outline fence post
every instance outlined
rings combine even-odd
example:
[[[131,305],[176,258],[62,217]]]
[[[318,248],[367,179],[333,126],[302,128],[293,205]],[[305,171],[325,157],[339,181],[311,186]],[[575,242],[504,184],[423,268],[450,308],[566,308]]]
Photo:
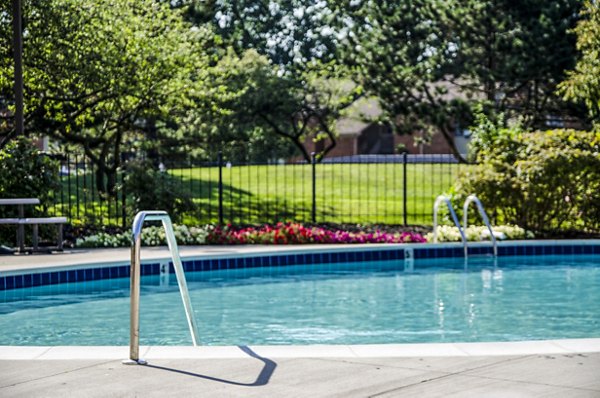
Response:
[[[67,184],[68,204],[68,208],[67,217],[72,220],[72,216],[71,212],[72,210],[71,187],[71,159],[69,154],[67,154],[66,165],[67,163]]]
[[[311,151],[312,178],[312,223],[316,223],[316,153]]]
[[[127,215],[126,206],[126,198],[127,194],[126,187],[126,180],[125,175],[127,168],[126,164],[122,166],[121,175],[121,188],[122,202],[121,206],[122,226],[124,230],[127,228],[127,218],[126,213]]]
[[[78,157],[76,153],[75,158],[75,189],[76,201],[77,211],[76,209],[77,218],[80,219],[80,205],[79,184],[79,178],[78,161]]]
[[[405,227],[407,224],[407,154],[405,151],[403,154],[403,221]]]
[[[218,153],[218,166],[219,170],[218,175],[218,211],[219,225],[224,225],[223,216],[223,180],[222,176],[223,160],[223,155],[220,150]]]

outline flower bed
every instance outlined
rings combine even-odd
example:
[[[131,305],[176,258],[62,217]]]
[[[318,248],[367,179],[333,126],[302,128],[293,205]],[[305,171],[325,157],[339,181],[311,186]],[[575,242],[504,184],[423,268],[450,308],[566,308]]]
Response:
[[[534,237],[533,233],[515,225],[499,225],[492,228],[498,240],[506,240],[529,239],[535,238]],[[437,227],[438,236],[437,237],[438,242],[460,242],[462,239],[457,227],[445,225],[442,225]],[[468,241],[476,241],[489,240],[489,233],[486,226],[477,226],[473,225],[466,228],[465,232],[465,236]],[[432,242],[433,240],[433,233],[428,233],[426,236],[427,241]]]
[[[297,223],[279,223],[275,225],[267,225],[260,227],[236,227],[229,225],[222,227],[209,225],[200,227],[189,227],[182,225],[174,225],[174,233],[179,245],[195,245],[210,244],[223,245],[246,244],[297,244],[320,243],[422,243],[426,242],[425,238],[420,234],[412,232],[385,232],[377,230],[368,232],[358,231],[351,232],[346,230],[313,226],[308,227]],[[126,247],[131,245],[131,234],[127,232],[110,234],[102,232],[82,238],[77,238],[76,247]],[[164,230],[160,227],[147,227],[142,230],[142,245],[147,246],[166,245]]]
[[[75,247],[126,247],[131,246],[131,231],[119,233],[111,233],[102,232],[82,238],[78,238],[75,243]],[[176,240],[181,245],[197,245],[204,244],[208,234],[209,226],[201,227],[188,227],[184,225],[174,225],[173,227]],[[163,227],[153,226],[143,228],[141,236],[142,246],[153,246],[166,245],[166,238]]]
[[[296,244],[319,243],[343,243],[347,244],[358,243],[422,243],[427,241],[419,234],[410,232],[390,233],[378,231],[372,232],[350,232],[343,230],[332,230],[319,227],[307,227],[301,224],[293,223],[279,223],[273,226],[268,225],[258,228],[253,227],[241,228],[236,228],[230,225],[223,227],[216,227],[209,232],[205,243],[214,244]]]

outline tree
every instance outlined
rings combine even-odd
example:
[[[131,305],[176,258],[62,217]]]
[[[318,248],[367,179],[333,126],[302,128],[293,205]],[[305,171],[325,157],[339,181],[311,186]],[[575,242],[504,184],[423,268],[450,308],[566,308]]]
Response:
[[[510,117],[519,117],[527,128],[544,127],[549,117],[571,115],[578,116],[577,110],[568,109],[554,93],[556,85],[562,78],[565,69],[574,63],[574,48],[573,37],[567,33],[576,21],[579,2],[575,0],[564,0],[553,2],[530,0],[525,3],[508,0],[483,0],[457,1],[420,0],[410,2],[366,1],[346,7],[348,15],[355,21],[353,35],[349,35],[344,58],[356,71],[357,78],[368,93],[378,97],[386,116],[396,127],[398,132],[436,131],[442,134],[458,159],[463,160],[454,144],[454,131],[469,125],[472,119],[472,106],[480,102],[487,102],[489,107]]]
[[[212,113],[193,114],[184,125],[187,130],[210,130],[202,139],[207,144],[207,148],[224,149],[230,158],[255,160],[276,157],[287,157],[299,153],[307,161],[311,161],[311,155],[305,146],[305,139],[310,136],[327,142],[317,154],[318,161],[335,146],[336,138],[334,126],[341,113],[354,100],[357,90],[353,85],[343,84],[332,78],[336,73],[335,64],[323,64],[317,61],[311,62],[299,76],[284,73],[279,66],[273,65],[269,59],[253,50],[248,50],[240,57],[231,49],[209,72],[211,88]],[[271,145],[277,148],[270,149],[264,146]],[[253,148],[248,143],[259,146]]]
[[[180,12],[171,10],[168,5],[152,0],[36,0],[27,3],[24,10],[25,22],[24,62],[25,66],[26,131],[37,134],[47,134],[63,142],[78,145],[96,165],[98,190],[110,193],[114,186],[116,171],[121,163],[122,147],[135,137],[144,134],[145,120],[171,119],[193,104],[192,99],[202,88],[205,67],[208,63],[203,47],[207,33],[184,22]],[[12,79],[12,71],[3,57],[0,67],[0,93],[5,97]],[[2,40],[6,41],[8,36],[2,31]]]
[[[211,22],[215,31],[222,37],[224,47],[232,49],[220,62],[218,68],[233,71],[222,84],[232,91],[235,102],[230,97],[224,104],[232,121],[229,125],[228,134],[240,133],[237,137],[244,137],[245,133],[237,128],[243,126],[244,131],[267,132],[286,139],[293,144],[306,160],[310,162],[310,155],[304,144],[308,136],[326,143],[318,154],[318,160],[326,155],[336,144],[335,120],[360,95],[360,87],[343,82],[349,78],[343,65],[335,62],[336,46],[348,31],[325,1],[316,2],[305,0],[279,1],[240,1],[219,0],[206,2],[194,2],[187,12],[196,23]]]
[[[564,117],[571,118],[581,118],[581,110],[566,103],[555,93],[557,84],[564,79],[565,71],[573,67],[575,60],[575,37],[570,31],[575,25],[581,5],[580,0],[559,0],[550,2],[542,0],[472,0],[459,2],[450,10],[449,17],[457,48],[455,61],[458,67],[451,83],[475,98],[485,99],[497,112],[501,112],[508,118],[518,118],[524,127],[532,129],[547,129],[548,120]]]
[[[449,95],[448,76],[456,75],[456,45],[453,41],[448,18],[450,4],[444,1],[430,0],[418,0],[410,2],[382,1],[367,1],[348,8],[348,13],[355,21],[356,30],[349,37],[348,45],[343,55],[346,63],[356,71],[355,77],[368,94],[376,96],[379,100],[385,117],[400,134],[435,130],[442,133],[457,159],[463,159],[454,142],[454,132],[456,123],[461,121],[468,112],[465,98]]]
[[[580,51],[581,55],[574,69],[567,73],[567,79],[560,84],[559,91],[563,95],[565,99],[574,101],[583,102],[586,106],[592,119],[597,123],[600,121],[600,25],[600,7],[598,2],[589,0],[585,2],[582,13],[583,18],[579,22],[574,30],[577,35],[577,49]]]
[[[273,64],[283,66],[288,70],[291,66],[300,67],[313,60],[330,61],[334,58],[337,45],[348,31],[340,24],[339,13],[334,11],[326,1],[298,0],[196,0],[189,6],[188,13],[191,20],[200,24],[208,22],[212,23],[216,33],[222,37],[226,45],[233,49],[240,58],[246,50],[253,49],[270,60]]]

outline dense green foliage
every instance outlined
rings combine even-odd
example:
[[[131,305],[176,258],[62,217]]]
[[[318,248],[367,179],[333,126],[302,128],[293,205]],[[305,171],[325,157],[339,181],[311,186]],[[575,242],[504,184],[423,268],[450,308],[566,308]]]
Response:
[[[237,162],[254,161],[266,162],[300,155],[310,162],[310,151],[306,145],[312,141],[322,141],[320,148],[315,149],[319,160],[336,145],[337,135],[335,121],[357,96],[354,92],[357,86],[334,83],[342,76],[347,77],[345,70],[336,60],[336,48],[343,34],[331,26],[338,26],[338,15],[333,13],[326,1],[318,2],[303,0],[283,1],[261,0],[257,1],[194,0],[170,2],[172,6],[180,10],[186,19],[198,27],[205,27],[214,33],[212,47],[206,50],[212,55],[208,75],[205,97],[177,123],[177,137],[194,137],[194,145],[189,145],[190,152],[197,158],[213,161],[216,151],[223,151],[227,158]]]
[[[179,222],[186,213],[193,212],[195,207],[189,194],[181,186],[180,181],[164,171],[154,169],[148,162],[130,162],[127,166],[127,171],[124,183],[128,193],[132,198],[129,212],[132,218],[138,212],[144,210],[163,210],[169,213],[174,222]]]
[[[439,131],[451,145],[456,156],[460,156],[453,143],[454,118],[463,118],[466,113],[465,100],[456,96],[447,96],[448,88],[444,83],[447,76],[456,76],[453,51],[456,46],[448,29],[448,13],[451,5],[443,1],[420,0],[415,2],[367,1],[349,10],[356,21],[357,34],[351,38],[355,44],[344,51],[345,61],[356,70],[356,78],[368,93],[379,99],[386,120],[390,121],[398,132],[410,134],[424,131],[427,136]]]
[[[336,138],[335,123],[342,113],[359,95],[359,89],[353,85],[343,84],[339,81],[339,68],[333,63],[324,64],[316,61],[301,68],[291,68],[284,71],[273,65],[269,59],[253,50],[248,50],[241,56],[230,50],[211,71],[211,80],[221,91],[214,96],[214,101],[222,111],[219,123],[228,125],[218,132],[219,143],[224,150],[229,152],[245,148],[249,156],[244,159],[238,155],[230,158],[237,160],[260,160],[261,153],[271,151],[280,157],[288,157],[293,154],[301,154],[305,160],[310,161],[310,154],[305,145],[306,138],[328,141],[322,150],[317,152],[320,160],[335,144]],[[250,146],[239,143],[253,141]],[[233,148],[226,144],[237,144]]]
[[[354,35],[349,36],[353,45],[344,50],[345,61],[355,69],[357,80],[368,93],[379,98],[385,117],[399,132],[432,134],[441,133],[459,158],[454,142],[454,133],[471,125],[472,107],[483,101],[489,109],[505,113],[506,118],[520,118],[527,128],[545,128],[548,121],[582,115],[577,110],[565,105],[555,93],[556,86],[564,77],[564,71],[575,63],[574,37],[569,31],[575,24],[581,2],[574,0],[548,1],[534,0],[525,2],[480,0],[459,1],[419,0],[408,2],[386,1],[351,2],[347,12],[356,20]]]
[[[353,89],[329,83],[325,75],[331,66],[314,63],[308,70],[297,70],[293,73],[284,73],[267,58],[254,50],[245,51],[241,56],[230,49],[208,73],[213,88],[210,94],[215,107],[209,111],[195,111],[188,114],[181,129],[189,134],[196,130],[209,131],[200,140],[208,154],[222,149],[228,159],[235,161],[263,161],[271,159],[284,158],[299,154],[310,161],[310,154],[304,144],[308,136],[316,137],[322,133],[334,143],[335,139],[334,125],[341,112],[353,99],[351,93]],[[331,148],[324,148],[324,154]]]
[[[25,23],[24,47],[25,111],[26,131],[31,134],[46,134],[85,153],[98,167],[98,185],[108,180],[108,186],[99,186],[100,190],[111,192],[115,184],[114,175],[121,162],[121,152],[135,148],[141,142],[142,146],[158,145],[159,138],[151,128],[158,120],[169,121],[192,106],[202,87],[204,70],[208,63],[207,55],[202,49],[210,34],[204,29],[194,29],[184,21],[179,13],[170,9],[167,4],[153,0],[37,0],[24,2],[23,10]],[[0,97],[11,98],[12,82],[12,65],[5,56],[0,66]],[[2,48],[10,48],[10,25],[2,24]],[[151,140],[141,140],[147,134]],[[0,9],[2,15],[9,10]]]
[[[321,157],[336,144],[335,120],[361,95],[377,96],[384,112],[382,118],[392,123],[398,132],[441,133],[453,147],[454,132],[471,124],[471,105],[484,100],[508,117],[521,117],[527,127],[544,127],[548,118],[559,118],[574,113],[554,95],[556,85],[564,76],[564,70],[575,66],[574,36],[569,29],[575,26],[581,4],[578,0],[543,1],[479,0],[459,1],[419,0],[415,2],[335,1],[233,1],[229,0],[161,2],[157,0],[119,1],[28,0],[24,2],[26,119],[29,133],[49,134],[84,151],[109,178],[97,178],[98,183],[108,182],[102,189],[111,192],[122,152],[142,149],[155,158],[189,154],[208,158],[215,148],[228,149],[242,142],[256,143],[235,156],[241,160],[263,160],[299,153],[307,159],[306,139],[323,140]],[[2,49],[0,65],[0,107],[10,106],[12,76],[10,23],[0,26]],[[3,21],[9,22],[10,9],[5,1],[0,11]],[[3,117],[2,131],[10,130],[10,117]],[[279,147],[283,150],[255,150],[257,146]],[[591,31],[592,17],[587,29],[583,23],[579,31]],[[580,49],[594,48],[593,42],[586,47],[581,38]]]
[[[210,22],[227,45],[235,49],[236,53],[241,54],[248,49],[254,49],[277,65],[290,69],[299,68],[314,60],[330,61],[335,58],[337,48],[348,32],[347,27],[343,24],[341,12],[336,12],[336,2],[304,0],[193,0],[188,10],[189,18],[197,23]]]
[[[327,1],[316,2],[307,0],[277,1],[268,0],[238,1],[222,0],[217,1],[193,1],[188,10],[189,18],[197,23],[208,23],[221,39],[226,54],[213,70],[212,78],[224,90],[217,100],[218,108],[223,109],[219,131],[220,140],[211,139],[209,146],[219,145],[229,152],[233,148],[222,142],[235,143],[234,150],[240,147],[239,143],[252,141],[252,145],[240,153],[232,153],[234,159],[261,160],[300,155],[308,162],[311,158],[306,142],[321,141],[316,151],[319,161],[335,146],[337,140],[336,121],[360,95],[360,87],[348,83],[349,71],[336,59],[337,51],[348,31],[339,12],[334,12]],[[270,146],[267,150],[260,148],[261,143]]]
[[[213,89],[210,95],[216,106],[209,111],[198,109],[189,112],[183,117],[179,131],[184,136],[198,136],[195,144],[200,158],[215,161],[217,152],[221,151],[226,159],[236,162],[262,162],[275,159],[288,158],[297,154],[295,144],[302,148],[301,143],[294,143],[286,138],[287,129],[279,134],[273,134],[272,128],[267,121],[282,119],[287,122],[283,115],[289,115],[296,99],[290,89],[288,81],[277,76],[276,71],[267,59],[252,50],[245,52],[241,58],[230,49],[208,72]],[[204,134],[196,134],[200,130]]]
[[[19,138],[12,141],[5,147],[0,150],[0,198],[39,198],[42,206],[49,207],[53,191],[58,188],[59,180],[58,174],[59,170],[58,162],[53,160],[46,156],[40,156],[39,151],[29,139]],[[0,212],[6,211],[6,207],[1,206]]]
[[[596,123],[600,123],[600,6],[597,1],[586,0],[584,9],[583,18],[578,24],[574,31],[577,33],[577,49],[581,52],[581,56],[574,70],[568,73],[567,80],[561,84],[560,89],[567,99],[583,102],[589,110],[590,115]]]
[[[553,1],[537,0],[516,1],[512,0],[469,0],[454,3],[451,13],[453,33],[457,38],[456,62],[459,68],[453,79],[456,84],[458,77],[464,85],[460,91],[487,100],[488,104],[493,104],[496,111],[503,112],[507,118],[518,118],[526,128],[547,129],[547,121],[563,117],[582,116],[580,111],[565,104],[555,93],[556,85],[564,79],[566,70],[573,67],[576,59],[575,36],[571,30],[578,21],[582,0],[557,0]]]
[[[474,193],[480,198],[487,210],[498,222],[515,224],[536,231],[551,231],[573,229],[596,231],[600,228],[600,133],[566,130],[555,130],[543,132],[527,133],[517,128],[492,130],[480,145],[477,155],[478,166],[468,169],[455,186],[456,200],[461,204],[467,194]]]

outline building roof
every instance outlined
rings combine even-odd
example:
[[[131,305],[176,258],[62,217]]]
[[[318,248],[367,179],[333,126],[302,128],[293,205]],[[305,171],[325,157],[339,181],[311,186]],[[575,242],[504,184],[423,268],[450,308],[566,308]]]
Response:
[[[336,124],[336,129],[340,135],[357,135],[368,126],[382,114],[382,110],[376,98],[361,98],[354,103],[347,111],[345,117],[339,119]]]

